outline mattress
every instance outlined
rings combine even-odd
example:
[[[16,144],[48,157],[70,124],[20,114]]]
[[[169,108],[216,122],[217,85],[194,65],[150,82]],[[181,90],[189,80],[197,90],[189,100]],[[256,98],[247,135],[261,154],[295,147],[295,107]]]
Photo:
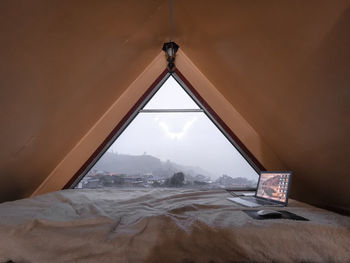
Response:
[[[348,217],[317,208],[291,199],[288,206],[282,209],[306,218],[311,221],[299,221],[283,219],[255,220],[243,212],[243,208],[227,200],[230,195],[224,190],[202,190],[154,188],[156,189],[116,189],[78,190],[70,189],[21,200],[0,204],[0,262],[61,262],[179,262],[183,263],[236,262],[350,262],[350,221]]]

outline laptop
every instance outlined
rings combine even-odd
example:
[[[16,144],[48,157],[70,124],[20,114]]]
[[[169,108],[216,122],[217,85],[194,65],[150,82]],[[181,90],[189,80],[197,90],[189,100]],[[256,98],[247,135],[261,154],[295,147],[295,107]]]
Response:
[[[291,180],[292,172],[288,171],[283,171],[279,172],[273,171],[261,171],[259,178],[258,186],[254,197],[236,197],[228,198],[228,200],[232,201],[241,205],[249,207],[270,206],[286,206],[288,203],[288,197]]]

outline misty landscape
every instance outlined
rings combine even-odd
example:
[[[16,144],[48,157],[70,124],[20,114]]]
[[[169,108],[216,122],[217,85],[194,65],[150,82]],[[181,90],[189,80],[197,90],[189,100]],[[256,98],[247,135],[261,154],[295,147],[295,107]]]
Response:
[[[208,117],[204,112],[171,112],[171,110],[198,110],[199,106],[194,101],[176,81],[173,77],[169,77],[163,85],[144,107],[145,110],[151,110],[151,112],[144,112],[140,111],[132,121],[79,183],[76,188],[130,187],[189,187],[212,188],[249,188],[257,186],[258,174],[241,154]]]
[[[75,188],[93,188],[116,187],[140,187],[144,188],[155,187],[175,187],[204,188],[208,189],[217,188],[249,188],[256,187],[257,181],[248,179],[240,176],[234,177],[225,174],[219,175],[215,175],[199,167],[186,166],[175,163],[169,160],[164,162],[153,156],[144,154],[142,155],[132,155],[120,154],[113,152],[106,152],[103,157],[95,165],[89,172],[79,183]]]

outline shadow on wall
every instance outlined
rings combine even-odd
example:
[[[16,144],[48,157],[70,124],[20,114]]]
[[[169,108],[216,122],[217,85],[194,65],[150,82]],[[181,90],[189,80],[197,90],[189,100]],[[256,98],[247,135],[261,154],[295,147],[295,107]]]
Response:
[[[10,174],[4,174],[2,175],[6,176],[6,180],[3,180],[1,185],[0,198],[0,203],[6,201],[11,200],[15,200],[23,198],[23,192],[27,189],[25,189],[21,186],[23,182],[20,181],[19,178]]]
[[[350,79],[350,54],[349,50],[350,42],[349,28],[350,24],[350,6],[343,14],[332,29],[326,36],[322,43],[308,59],[306,64],[302,65],[299,76],[294,85],[302,90],[302,99],[307,101],[307,109],[295,109],[301,111],[299,134],[299,145],[297,155],[287,163],[295,172],[292,184],[291,197],[346,214],[350,214],[350,198],[349,191],[350,179],[349,175],[350,163],[348,159],[350,155],[350,148],[348,136],[350,131],[350,109],[349,105],[350,91],[349,87]]]

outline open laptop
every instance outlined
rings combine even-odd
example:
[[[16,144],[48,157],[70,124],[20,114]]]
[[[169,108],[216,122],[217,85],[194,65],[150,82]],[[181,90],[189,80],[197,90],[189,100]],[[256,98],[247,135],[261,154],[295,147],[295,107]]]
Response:
[[[274,172],[272,171],[268,172],[263,170],[260,174],[257,190],[254,197],[237,197],[227,198],[229,200],[247,207],[272,206],[286,206],[288,203],[288,197],[291,179],[292,172],[288,171]]]

